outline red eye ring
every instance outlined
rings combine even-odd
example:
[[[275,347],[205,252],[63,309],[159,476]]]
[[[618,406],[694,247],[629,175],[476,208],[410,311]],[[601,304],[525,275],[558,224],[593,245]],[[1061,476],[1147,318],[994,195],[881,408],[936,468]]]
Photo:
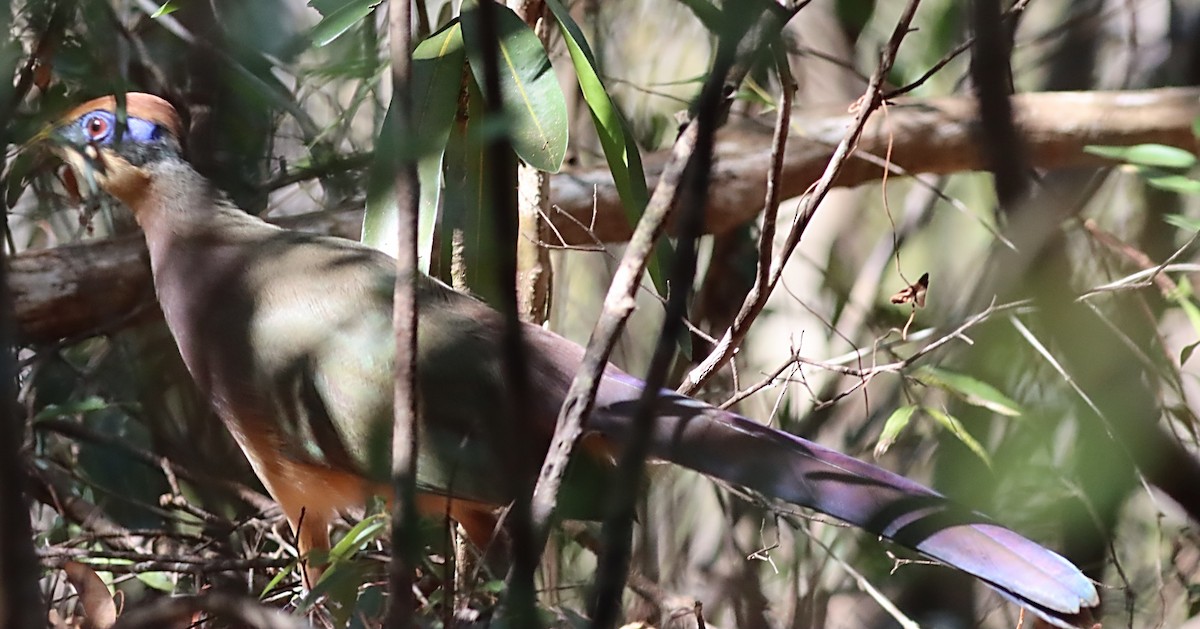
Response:
[[[99,140],[108,134],[109,127],[109,123],[101,117],[97,116],[92,118],[85,123],[85,130],[90,139],[95,140]]]

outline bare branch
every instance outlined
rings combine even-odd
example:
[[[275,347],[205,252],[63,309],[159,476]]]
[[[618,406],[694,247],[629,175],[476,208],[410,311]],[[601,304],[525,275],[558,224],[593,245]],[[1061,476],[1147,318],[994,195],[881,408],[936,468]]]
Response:
[[[65,338],[91,335],[126,326],[139,305],[154,303],[145,249],[139,236],[23,252],[8,260],[20,343],[50,343]],[[1012,98],[1017,120],[1033,168],[1059,168],[1107,164],[1101,157],[1081,152],[1087,144],[1126,145],[1153,142],[1191,149],[1195,145],[1190,123],[1200,115],[1200,87],[1136,91],[1022,94]],[[953,173],[980,169],[984,165],[970,131],[976,113],[970,97],[952,97],[926,100],[899,100],[890,105],[887,130],[878,116],[868,120],[855,155],[883,154],[889,131],[894,139],[893,164],[907,173]],[[771,169],[771,125],[745,121],[719,132],[716,159],[705,227],[707,233],[723,233],[757,216],[767,189],[765,174]],[[627,240],[631,231],[609,172],[598,169],[553,175],[550,193],[558,211],[550,213],[551,225],[564,245]],[[795,111],[790,125],[799,132],[789,140],[780,181],[781,198],[798,196],[819,178],[853,117],[843,110]],[[280,220],[291,228],[357,237],[360,218],[356,212],[344,211]],[[881,166],[852,158],[833,181],[835,186],[857,185],[880,177]],[[661,177],[669,151],[647,157],[647,168],[655,182]]]

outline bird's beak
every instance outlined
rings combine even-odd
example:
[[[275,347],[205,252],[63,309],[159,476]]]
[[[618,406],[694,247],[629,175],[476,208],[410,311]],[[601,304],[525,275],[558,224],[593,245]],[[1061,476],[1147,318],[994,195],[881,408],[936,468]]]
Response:
[[[80,181],[86,182],[87,198],[94,198],[100,193],[95,174],[105,172],[98,149],[83,137],[83,132],[76,125],[58,124],[47,126],[29,140],[21,149],[39,146],[48,150],[64,162],[68,167],[62,172],[62,181],[71,197],[77,200],[84,198],[79,187]]]

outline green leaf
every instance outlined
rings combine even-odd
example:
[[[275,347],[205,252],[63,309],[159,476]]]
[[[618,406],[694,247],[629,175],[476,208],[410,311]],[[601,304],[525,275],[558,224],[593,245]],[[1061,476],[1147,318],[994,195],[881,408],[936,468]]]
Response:
[[[33,420],[35,423],[42,420],[70,417],[85,413],[103,410],[110,408],[109,402],[97,396],[91,396],[84,399],[63,404],[49,404],[42,408],[35,416]]]
[[[267,584],[259,594],[259,599],[265,599],[286,577],[294,572],[300,564],[300,559],[296,558],[285,567],[278,572]]]
[[[1192,127],[1192,131],[1195,138],[1200,139],[1200,115],[1193,120]]]
[[[151,19],[157,19],[161,17],[169,15],[180,9],[179,3],[171,0],[169,0],[157,8],[150,16]]]
[[[1196,156],[1192,153],[1183,149],[1160,144],[1141,144],[1132,146],[1107,146],[1091,145],[1083,147],[1086,153],[1139,165],[1167,168],[1184,169],[1190,168],[1196,164],[1197,160]]]
[[[1162,218],[1165,222],[1178,228],[1191,232],[1200,231],[1200,219],[1190,217],[1178,214],[1167,214]]]
[[[160,571],[150,571],[146,572],[135,573],[135,577],[145,585],[153,589],[168,593],[174,593],[176,584],[177,574]]]
[[[949,431],[962,443],[984,462],[991,469],[992,463],[989,454],[975,438],[969,433],[958,419],[939,409],[924,407],[922,410]]]
[[[638,223],[648,202],[649,194],[640,155],[630,126],[610,97],[598,72],[595,57],[582,31],[559,0],[547,0],[546,4],[557,20],[573,64],[582,94],[591,114],[609,169],[631,225]],[[667,294],[666,284],[662,269],[666,268],[666,262],[672,258],[672,248],[668,240],[661,238],[648,265],[649,274],[659,294],[663,296]]]
[[[1200,194],[1200,181],[1183,175],[1161,170],[1157,168],[1138,166],[1138,173],[1150,186],[1171,192],[1193,195]]]
[[[329,554],[330,564],[345,560],[362,549],[368,543],[373,540],[386,529],[388,522],[386,514],[374,514],[357,523],[341,540],[330,549]]]
[[[990,385],[970,376],[927,366],[923,366],[914,373],[913,377],[924,384],[945,390],[959,397],[969,404],[987,409],[1005,416],[1020,416],[1022,412],[1018,404]]]
[[[351,0],[332,12],[327,14],[323,18],[308,34],[315,47],[323,47],[335,40],[359,22],[367,17],[383,0]]]
[[[631,217],[635,222],[647,204],[649,195],[639,153],[628,124],[610,97],[598,73],[594,56],[582,31],[559,0],[547,0],[546,4],[557,20],[577,75],[582,94],[589,108],[603,150],[616,187],[624,205],[631,213]]]
[[[1180,353],[1180,365],[1183,366],[1188,361],[1195,350],[1200,345],[1200,341],[1185,346]]]
[[[339,595],[337,599],[344,599],[348,577],[357,577],[357,571],[353,570],[349,560],[370,542],[386,530],[388,523],[386,514],[375,514],[365,518],[358,523],[327,552],[327,568],[301,603],[299,609],[307,610],[327,592],[332,596],[335,590]],[[309,562],[326,563],[314,551],[309,558]]]
[[[1169,297],[1183,310],[1195,332],[1200,336],[1200,309],[1193,300],[1194,292],[1187,277],[1181,277],[1178,282],[1176,288]]]
[[[376,150],[377,157],[368,174],[367,198],[362,235],[363,242],[393,256],[397,255],[398,207],[394,186],[395,175],[404,159],[416,156],[420,190],[418,228],[418,267],[424,272],[429,272],[433,256],[433,245],[443,184],[442,163],[457,109],[465,58],[460,24],[453,22],[420,43],[413,52],[413,76],[411,94],[414,120],[411,132],[403,133],[397,128],[395,118],[390,108],[385,118]],[[400,137],[409,138],[407,142],[397,142]]]
[[[558,172],[565,157],[568,137],[568,123],[565,99],[545,49],[536,34],[510,9],[498,3],[493,7],[498,35],[498,57],[501,94],[505,119],[515,152],[525,162],[543,171]],[[476,0],[467,0],[463,2],[461,17],[464,37],[472,71],[480,85],[484,84],[483,52],[477,4]]]
[[[881,457],[894,444],[900,434],[907,426],[918,407],[914,405],[908,405],[897,408],[888,418],[885,423],[881,434],[874,450],[874,456]]]

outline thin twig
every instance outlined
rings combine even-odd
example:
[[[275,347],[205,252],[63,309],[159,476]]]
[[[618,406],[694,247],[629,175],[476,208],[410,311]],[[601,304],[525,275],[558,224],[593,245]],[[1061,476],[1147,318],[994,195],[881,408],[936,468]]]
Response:
[[[584,357],[569,390],[559,415],[553,439],[540,473],[532,504],[533,521],[539,536],[543,535],[555,507],[559,487],[573,448],[581,436],[584,418],[591,412],[602,374],[618,338],[635,306],[634,298],[655,242],[665,229],[668,217],[675,202],[683,173],[695,150],[698,131],[697,125],[689,124],[683,130],[672,148],[653,194],[629,242],[624,255],[614,275],[599,318],[590,337]],[[740,84],[742,76],[730,76],[728,83]],[[776,16],[782,26],[790,16]]]
[[[397,256],[393,303],[393,320],[395,351],[393,402],[392,467],[391,471],[394,496],[392,507],[392,535],[393,557],[388,569],[389,596],[386,627],[401,629],[412,626],[417,604],[413,592],[421,552],[418,517],[416,509],[417,455],[420,436],[417,381],[418,275],[417,230],[419,207],[419,185],[415,161],[403,155],[396,155],[395,191],[397,203]],[[410,86],[413,77],[411,0],[392,0],[389,4],[388,24],[393,86],[391,108],[397,122],[394,146],[401,147],[412,137],[413,115]]]
[[[731,23],[720,34],[714,66],[697,99],[695,120],[687,127],[695,130],[694,152],[687,158],[677,203],[685,209],[680,218],[679,237],[670,275],[671,289],[662,325],[643,387],[633,413],[632,426],[619,459],[615,488],[637,488],[642,477],[655,417],[655,406],[675,355],[676,340],[685,328],[683,324],[696,267],[697,240],[701,234],[714,148],[714,136],[726,103],[727,75],[732,74],[738,62],[737,53],[739,42],[758,16],[738,16],[727,6],[725,16]],[[609,494],[610,510],[602,531],[604,546],[596,571],[595,596],[590,608],[594,629],[608,629],[614,627],[619,616],[621,598],[627,580],[632,541],[632,524],[635,518],[636,491],[620,490]]]
[[[483,421],[498,460],[506,467],[501,481],[513,501],[508,516],[513,562],[507,581],[507,603],[511,624],[521,627],[536,627],[540,625],[536,616],[534,578],[542,547],[541,538],[533,533],[530,511],[531,490],[526,479],[526,464],[534,455],[530,450],[531,442],[520,430],[520,421],[531,395],[530,376],[527,368],[523,323],[520,316],[516,285],[518,233],[518,209],[514,181],[517,165],[511,141],[506,133],[489,134],[484,147],[486,200],[490,205],[497,252],[496,274],[499,300],[496,306],[503,316],[504,325],[501,336],[501,364],[505,398],[500,413],[501,421]],[[500,121],[505,114],[500,79],[499,7],[493,1],[482,1],[475,6],[478,31],[476,44],[482,52],[484,109],[487,120]]]
[[[718,369],[732,358],[758,314],[762,311],[770,294],[766,289],[771,268],[773,246],[776,230],[776,221],[780,200],[780,183],[791,117],[791,110],[797,86],[791,74],[786,55],[780,47],[776,46],[774,51],[777,71],[781,84],[781,90],[771,147],[771,167],[768,173],[766,197],[764,201],[763,224],[759,239],[759,256],[755,281],[733,323],[710,354],[698,365],[688,373],[678,388],[679,392],[689,396],[706,383]]]
[[[136,574],[153,571],[171,572],[185,574],[208,574],[222,572],[237,572],[249,570],[282,569],[292,565],[295,560],[291,558],[272,558],[262,557],[229,559],[213,557],[166,556],[160,554],[79,549],[49,548],[39,550],[38,555],[43,567],[60,568],[70,561],[95,562],[95,566],[102,566],[104,570],[117,573]]]
[[[761,312],[782,275],[785,266],[820,204],[831,188],[834,181],[851,155],[871,114],[882,102],[880,87],[891,67],[903,38],[907,34],[919,0],[912,0],[902,14],[882,55],[879,65],[870,80],[866,91],[856,104],[859,108],[852,125],[836,148],[822,176],[803,198],[785,242],[784,247],[774,255],[769,269],[770,277],[764,277],[763,262],[760,258],[759,276],[753,288],[747,296],[735,321],[726,332],[717,348],[698,366],[689,373],[679,391],[686,393],[693,392],[721,366],[731,358],[753,322]],[[775,187],[768,183],[768,194]],[[777,144],[772,144],[773,158]],[[772,179],[777,181],[772,170]]]

